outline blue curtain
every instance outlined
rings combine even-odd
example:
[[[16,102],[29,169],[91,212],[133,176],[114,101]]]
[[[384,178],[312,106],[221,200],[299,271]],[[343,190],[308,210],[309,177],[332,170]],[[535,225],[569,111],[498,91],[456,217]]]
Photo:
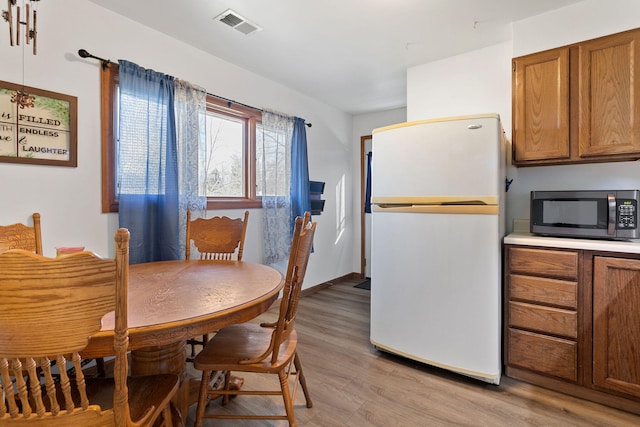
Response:
[[[291,185],[290,189],[291,205],[291,216],[290,227],[292,233],[295,223],[296,216],[304,216],[304,213],[311,210],[308,164],[306,130],[304,119],[296,117],[294,119],[291,148]]]
[[[372,151],[367,154],[367,174],[366,178],[365,197],[365,204],[364,209],[365,213],[371,213],[371,171],[372,155]]]
[[[157,261],[179,259],[178,179],[175,117],[174,106],[174,78],[152,70],[148,70],[128,61],[120,60],[119,77],[120,96],[119,100],[118,171],[119,226],[129,229],[131,234],[130,247],[130,260],[131,264]]]

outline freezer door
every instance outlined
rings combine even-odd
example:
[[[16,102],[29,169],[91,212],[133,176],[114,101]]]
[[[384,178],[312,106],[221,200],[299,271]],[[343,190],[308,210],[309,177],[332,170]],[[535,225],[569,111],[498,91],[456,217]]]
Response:
[[[395,197],[396,198],[430,196],[488,196],[499,197],[504,186],[504,144],[500,119],[496,116],[482,116],[470,118],[461,118],[457,120],[412,122],[374,130],[373,134],[372,185],[372,199]]]
[[[372,216],[371,342],[380,349],[497,384],[500,378],[501,364],[501,243],[499,215],[481,214],[449,214],[380,212],[375,210]]]

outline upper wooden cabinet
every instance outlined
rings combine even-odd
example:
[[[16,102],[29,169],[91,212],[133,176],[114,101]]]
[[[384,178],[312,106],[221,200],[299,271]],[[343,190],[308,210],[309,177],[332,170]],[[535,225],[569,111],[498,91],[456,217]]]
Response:
[[[558,160],[568,160],[570,155],[569,144],[569,48],[561,48],[519,58],[513,59],[513,156],[514,162],[526,162]]]
[[[640,84],[638,80],[640,73],[640,31],[633,31],[590,41],[578,45],[579,68],[578,108],[579,156],[584,159],[593,156],[630,155],[634,159],[638,159],[640,151]]]
[[[629,31],[513,59],[512,95],[513,99],[513,164],[517,166],[640,160],[640,29]]]

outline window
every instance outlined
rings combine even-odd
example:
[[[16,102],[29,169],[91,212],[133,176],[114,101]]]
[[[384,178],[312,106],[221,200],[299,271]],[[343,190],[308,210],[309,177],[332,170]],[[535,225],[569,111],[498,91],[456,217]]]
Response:
[[[243,157],[245,133],[244,120],[226,117],[216,113],[208,113],[206,119],[207,136],[206,155],[205,161],[206,167],[206,197],[223,197],[228,198],[243,197],[246,183],[243,172]]]
[[[266,172],[286,161],[284,153],[284,136],[274,132],[265,133],[260,124],[262,115],[260,110],[208,95],[207,100],[207,112],[206,183],[207,209],[240,208],[260,208],[262,192],[271,193],[277,188],[289,183],[275,173],[270,175]],[[109,63],[101,74],[102,122],[102,200],[103,212],[118,212],[117,144],[118,65]],[[270,189],[262,190],[267,183]],[[258,150],[255,141],[259,139]]]
[[[206,121],[207,143],[205,160],[206,170],[206,191],[208,208],[240,208],[261,207],[261,200],[257,197],[256,182],[256,131],[262,116],[261,111],[247,106],[233,103],[223,99],[207,95],[207,116]]]

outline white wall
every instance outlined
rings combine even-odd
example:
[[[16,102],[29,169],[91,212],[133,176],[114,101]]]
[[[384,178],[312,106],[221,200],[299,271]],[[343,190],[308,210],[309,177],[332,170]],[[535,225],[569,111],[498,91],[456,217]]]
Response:
[[[314,217],[318,224],[314,247],[305,281],[305,288],[353,272],[352,164],[352,120],[351,116],[279,84],[237,67],[86,1],[66,0],[62,2],[41,2],[38,6],[38,56],[24,50],[24,71],[22,47],[10,47],[3,31],[0,37],[0,80],[76,96],[78,100],[78,168],[0,163],[0,224],[30,221],[31,212],[41,212],[42,218],[44,255],[53,255],[55,246],[80,245],[105,256],[114,256],[113,236],[118,225],[117,214],[103,214],[101,210],[100,97],[99,62],[79,58],[77,52],[81,47],[102,58],[130,60],[144,67],[170,74],[206,88],[208,92],[258,107],[270,108],[301,117],[314,125],[307,130],[311,180],[326,181],[324,214]],[[261,210],[251,211],[245,254],[247,261],[261,261]],[[212,211],[211,215],[241,216],[241,210]],[[6,29],[3,21],[0,27]]]
[[[498,113],[501,117],[505,129],[510,128],[511,104],[511,59],[512,45],[510,41],[482,49],[410,68],[407,73],[408,86],[407,95],[407,120],[411,121],[433,118],[487,113]]]
[[[640,2],[636,0],[587,0],[544,14],[516,22],[513,26],[514,38],[514,57],[562,46],[635,28],[640,27]]]
[[[640,27],[640,0],[587,0],[564,8],[514,23],[512,41],[443,60],[414,67],[408,70],[408,120],[475,113],[496,112],[500,114],[507,136],[511,139],[511,58],[625,30]],[[619,162],[587,165],[572,165],[517,168],[508,166],[507,176],[514,179],[507,196],[507,232],[512,231],[512,218],[529,218],[529,194],[531,190],[559,189],[640,189],[640,162]]]

